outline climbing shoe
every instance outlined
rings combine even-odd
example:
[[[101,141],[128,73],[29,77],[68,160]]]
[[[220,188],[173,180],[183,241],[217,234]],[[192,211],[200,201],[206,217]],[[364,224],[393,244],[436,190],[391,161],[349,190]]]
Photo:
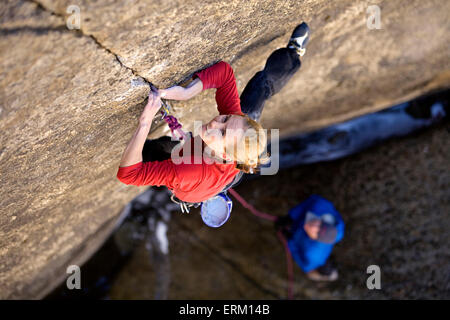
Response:
[[[324,265],[318,268],[307,273],[308,278],[314,281],[326,281],[330,282],[335,281],[338,279],[338,272],[333,263],[332,263],[328,260]]]
[[[308,42],[309,38],[310,32],[308,25],[304,22],[303,22],[295,28],[292,34],[287,47],[296,50],[299,56],[303,56],[305,54],[306,50],[306,46]]]
[[[327,275],[322,274],[316,270],[315,270],[308,272],[307,275],[309,279],[315,281],[328,282],[332,282],[337,280],[338,278],[338,274],[337,270],[334,270],[331,274]]]

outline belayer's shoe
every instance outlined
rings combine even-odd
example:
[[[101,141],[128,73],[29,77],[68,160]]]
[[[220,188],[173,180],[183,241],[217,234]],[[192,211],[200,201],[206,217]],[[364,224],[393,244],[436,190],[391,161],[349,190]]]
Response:
[[[337,280],[338,278],[338,274],[337,270],[333,270],[330,274],[323,274],[317,271],[318,270],[314,270],[307,273],[307,277],[311,280],[315,281],[332,282]]]
[[[287,47],[296,50],[299,56],[303,56],[305,54],[306,50],[306,46],[309,40],[310,30],[308,26],[305,22],[303,22],[295,28],[292,34]]]
[[[314,281],[330,281],[328,282],[336,281],[338,278],[338,272],[333,263],[329,260],[324,264],[324,265],[318,268],[307,273],[308,278]]]

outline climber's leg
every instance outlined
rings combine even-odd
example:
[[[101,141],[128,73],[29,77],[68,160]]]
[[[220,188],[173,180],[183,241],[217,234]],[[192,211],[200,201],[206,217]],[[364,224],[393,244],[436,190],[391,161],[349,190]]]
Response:
[[[165,160],[170,159],[172,148],[180,142],[178,141],[172,141],[172,138],[168,136],[164,136],[159,138],[150,140],[149,139],[145,142],[142,153],[143,158],[143,162],[156,161],[161,161]]]
[[[304,22],[294,29],[293,33],[286,48],[278,49],[271,54],[267,60],[264,69],[256,73],[246,86],[240,98],[242,112],[247,113],[251,119],[259,120],[266,100],[281,90],[293,75],[297,72],[301,65],[300,56],[304,54],[306,45],[309,38],[309,28]]]
[[[281,90],[293,75],[300,67],[301,63],[300,62],[299,56],[294,49],[282,48],[273,52],[268,59],[264,69],[256,73],[246,86],[240,98],[242,112],[247,113],[251,119],[259,120],[266,100]]]

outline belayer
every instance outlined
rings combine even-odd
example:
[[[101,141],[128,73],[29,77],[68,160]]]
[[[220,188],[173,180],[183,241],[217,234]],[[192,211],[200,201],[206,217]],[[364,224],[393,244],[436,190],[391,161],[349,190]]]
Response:
[[[281,90],[300,67],[300,58],[305,52],[305,48],[309,38],[309,28],[305,22],[295,28],[286,48],[277,49],[267,59],[264,69],[256,73],[246,86],[241,96],[239,97],[233,70],[228,63],[221,61],[193,75],[193,80],[187,87],[175,86],[166,89],[152,90],[149,95],[149,100],[140,117],[138,126],[122,156],[116,178],[125,184],[138,186],[147,185],[166,186],[178,200],[193,207],[236,184],[244,173],[254,173],[260,165],[267,162],[268,158],[265,152],[267,140],[266,134],[258,122],[266,100]],[[161,106],[161,98],[172,100],[188,100],[204,90],[216,88],[215,97],[219,114],[208,123],[203,125],[199,134],[191,138],[191,146],[199,145],[210,150],[211,161],[206,161],[175,164],[171,158],[171,151],[178,142],[172,141],[169,136],[153,140],[147,140],[153,119]],[[257,145],[249,146],[249,141],[255,141]]]
[[[339,213],[330,201],[318,195],[313,195],[290,210],[287,216],[279,217],[275,223],[276,228],[284,234],[287,239],[288,246],[292,256],[296,262],[305,273],[309,279],[317,281],[335,281],[338,277],[338,271],[330,261],[329,257],[335,244],[343,239],[344,233],[344,221]]]

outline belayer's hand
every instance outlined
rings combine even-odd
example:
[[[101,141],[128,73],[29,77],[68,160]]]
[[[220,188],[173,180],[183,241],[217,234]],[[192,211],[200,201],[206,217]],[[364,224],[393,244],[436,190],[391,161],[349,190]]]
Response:
[[[275,227],[277,231],[281,231],[285,237],[289,239],[292,235],[292,225],[293,221],[291,217],[288,215],[284,216],[282,216],[278,217],[274,224]]]

